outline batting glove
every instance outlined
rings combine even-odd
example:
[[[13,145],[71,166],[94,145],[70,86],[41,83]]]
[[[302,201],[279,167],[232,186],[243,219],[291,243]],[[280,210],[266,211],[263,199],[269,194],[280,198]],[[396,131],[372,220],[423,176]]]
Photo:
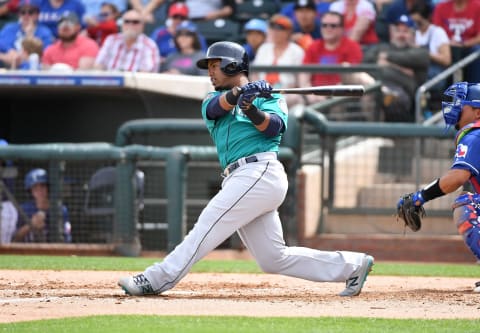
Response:
[[[418,207],[423,206],[423,205],[426,201],[423,197],[421,189],[413,194],[412,199],[413,203]],[[397,210],[404,205],[404,196],[401,197],[397,204]]]
[[[239,99],[238,102],[239,107],[243,110],[248,110],[251,106],[255,98],[260,97],[271,98],[270,92],[272,88],[269,83],[263,80],[254,81],[247,84],[241,87],[242,94]]]
[[[245,90],[240,96],[238,102],[239,107],[243,110],[247,110],[251,108],[252,104],[256,97],[257,97],[258,93],[257,91],[249,90]]]
[[[256,81],[252,82],[257,88],[259,91],[259,97],[267,98],[271,98],[272,97],[271,94],[272,87],[271,86],[267,81],[263,80],[258,80],[260,81]]]

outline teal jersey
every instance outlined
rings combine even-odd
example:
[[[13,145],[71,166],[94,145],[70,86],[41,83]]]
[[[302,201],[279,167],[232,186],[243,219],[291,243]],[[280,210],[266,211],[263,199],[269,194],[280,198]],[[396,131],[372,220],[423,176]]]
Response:
[[[202,116],[204,120],[217,149],[220,163],[223,168],[241,158],[263,152],[278,152],[280,143],[283,133],[272,137],[268,137],[257,129],[251,121],[242,111],[237,105],[232,110],[216,120],[209,120],[206,115],[207,106],[212,98],[224,92],[212,92],[207,95],[202,104]],[[259,110],[272,114],[277,114],[283,121],[285,131],[287,127],[288,111],[286,102],[282,95],[273,93],[272,98],[257,98],[252,102]]]

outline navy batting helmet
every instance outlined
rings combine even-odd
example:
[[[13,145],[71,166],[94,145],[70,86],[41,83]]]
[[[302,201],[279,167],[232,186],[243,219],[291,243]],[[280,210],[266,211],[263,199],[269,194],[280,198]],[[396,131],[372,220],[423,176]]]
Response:
[[[242,46],[233,42],[224,41],[220,42],[216,42],[209,47],[206,53],[206,57],[197,61],[197,67],[204,69],[208,69],[208,60],[212,59],[221,60],[221,69],[223,73],[229,76],[244,72],[248,75],[249,67],[249,63],[248,54]]]
[[[480,84],[476,83],[459,82],[452,85],[444,92],[445,95],[453,97],[452,102],[442,102],[442,108],[444,119],[447,125],[447,128],[455,124],[459,121],[463,106],[465,105],[469,105],[475,108],[480,108]]]
[[[38,169],[33,169],[26,174],[25,178],[25,182],[24,180],[26,190],[30,190],[33,186],[40,183],[43,184],[47,184],[48,182],[47,172],[43,169],[37,168]]]

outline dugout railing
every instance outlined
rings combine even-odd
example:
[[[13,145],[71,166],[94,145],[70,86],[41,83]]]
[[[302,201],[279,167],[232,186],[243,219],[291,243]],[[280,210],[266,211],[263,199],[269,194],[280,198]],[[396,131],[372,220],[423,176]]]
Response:
[[[146,119],[127,122],[118,131],[116,146],[106,143],[75,144],[71,143],[12,145],[0,147],[0,160],[9,162],[15,170],[13,178],[1,190],[10,194],[18,210],[22,210],[20,204],[31,199],[23,183],[24,176],[33,168],[45,168],[49,176],[49,196],[51,204],[49,211],[49,232],[51,243],[62,244],[62,223],[60,209],[64,203],[68,208],[72,225],[73,244],[63,244],[64,249],[75,251],[75,244],[100,244],[113,253],[125,255],[138,255],[140,250],[172,250],[183,238],[192,226],[201,210],[220,187],[222,178],[215,147],[202,145],[178,145],[183,139],[202,144],[205,136],[210,137],[201,119]],[[291,242],[295,243],[295,185],[290,188],[281,211],[286,230]],[[285,165],[291,183],[295,184],[296,158],[292,148],[281,147],[279,158]],[[131,143],[144,140],[158,142],[155,134],[168,137],[169,142],[177,145],[168,147],[159,147]],[[137,170],[142,172],[143,183],[141,211],[136,204]],[[93,195],[93,184],[110,183],[111,187],[102,189],[100,195]],[[106,179],[112,169],[116,170],[114,184]],[[25,248],[35,248],[34,244],[22,244]],[[292,129],[289,133],[300,133],[292,124]],[[287,135],[287,141],[293,142],[293,135]],[[18,250],[23,246],[15,242],[14,247]],[[86,200],[94,206],[87,209]],[[107,207],[103,201],[110,201]]]
[[[220,187],[222,181],[220,168],[215,148],[211,146],[193,145],[175,145],[168,156],[165,166],[165,178],[167,202],[163,201],[146,199],[145,203],[146,207],[164,208],[167,214],[168,226],[167,250],[171,250],[178,244],[186,233],[193,225],[201,210]],[[116,138],[116,146],[122,146],[142,142],[159,142],[159,136],[169,138],[171,143],[179,144],[183,140],[187,142],[203,142],[209,135],[202,119],[138,119],[124,123],[119,129]],[[282,142],[279,158],[285,166],[290,184],[286,199],[280,209],[280,214],[283,224],[286,237],[292,245],[297,242],[296,203],[296,174],[301,141],[301,130],[298,115],[293,114],[289,117],[288,130]],[[198,188],[198,184],[203,184],[203,191]]]
[[[304,128],[303,135],[302,158],[301,163],[302,167],[314,165],[318,167],[319,177],[319,208],[318,233],[325,232],[325,221],[333,215],[356,215],[361,218],[374,215],[392,217],[395,212],[395,204],[401,194],[415,191],[421,186],[426,184],[449,168],[454,151],[453,139],[454,135],[453,131],[445,131],[443,126],[401,123],[330,121],[324,117],[318,109],[304,108],[303,113]],[[429,203],[428,216],[449,216],[451,212],[451,195]]]
[[[103,241],[116,253],[124,255],[138,255],[140,250],[170,250],[181,241],[210,197],[215,194],[221,181],[221,172],[214,147],[202,145],[177,145],[170,147],[155,147],[138,143],[143,136],[155,141],[154,134],[158,132],[171,138],[176,134],[188,132],[191,140],[208,134],[201,120],[146,119],[126,123],[119,131],[117,143],[125,146],[115,146],[105,143],[71,144],[12,145],[0,148],[0,160],[10,160],[18,169],[14,191],[17,201],[25,200],[27,194],[23,187],[23,176],[31,167],[45,167],[49,173],[52,205],[52,217],[57,219],[51,230],[61,242],[58,206],[64,202],[70,208],[75,244],[96,243],[85,236],[99,232],[93,227],[80,233],[82,225],[91,223],[83,212],[87,183],[95,171],[106,166],[114,166],[118,169],[113,201],[115,211],[112,227],[112,237]],[[299,199],[304,195],[313,195],[296,186],[298,174],[305,166],[318,165],[320,175],[319,194],[316,199],[321,207],[317,232],[323,233],[325,221],[334,215],[353,214],[358,216],[373,215],[392,215],[394,202],[402,192],[415,190],[420,185],[450,166],[453,133],[445,133],[443,127],[408,124],[380,124],[376,122],[347,122],[329,121],[319,112],[310,108],[293,108],[290,115],[289,126],[280,155],[289,176],[289,192],[280,212],[287,242],[292,245],[298,242],[298,221]],[[135,170],[142,170],[145,174],[144,208],[141,213],[135,209]],[[429,209],[429,216],[450,214],[449,206],[440,204]],[[412,150],[417,139],[420,143],[421,159],[415,160]]]
[[[16,170],[7,177],[3,177],[0,188],[2,194],[13,202],[18,211],[22,212],[21,203],[32,199],[29,192],[24,186],[23,178],[32,168],[43,168],[48,172],[49,195],[50,204],[48,212],[50,221],[48,231],[50,242],[55,243],[63,243],[63,225],[61,207],[65,204],[69,211],[69,216],[72,227],[73,244],[65,244],[71,251],[75,250],[75,244],[101,243],[106,246],[103,250],[122,255],[138,255],[141,247],[136,228],[140,217],[140,212],[136,203],[135,176],[139,160],[166,160],[169,150],[165,148],[134,145],[123,147],[117,147],[107,143],[86,143],[82,144],[64,143],[54,144],[28,144],[22,145],[14,144],[1,147],[0,152],[0,160],[8,162],[9,168]],[[113,208],[113,215],[108,217],[109,221],[91,218],[86,214],[85,201],[89,190],[87,184],[96,171],[109,166],[115,167],[114,186],[102,193],[110,198],[109,203],[111,207],[97,207],[101,208]],[[104,230],[106,222],[108,230]],[[97,238],[102,233],[102,239]],[[92,196],[91,203],[95,200]]]
[[[429,92],[439,83],[446,79],[452,77],[452,82],[458,82],[463,81],[463,76],[462,69],[463,69],[470,64],[475,61],[480,57],[480,50],[473,53],[453,64],[437,75],[424,83],[420,86],[418,88],[415,95],[415,118],[417,123],[420,123],[426,119],[425,115],[423,112],[427,103],[427,99],[429,98]],[[437,109],[432,111],[438,111]]]

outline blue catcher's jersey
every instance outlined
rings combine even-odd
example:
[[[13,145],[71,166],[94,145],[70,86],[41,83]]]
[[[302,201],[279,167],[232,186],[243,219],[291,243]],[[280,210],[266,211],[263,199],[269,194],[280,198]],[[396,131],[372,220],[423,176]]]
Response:
[[[241,158],[263,152],[278,152],[280,143],[283,133],[272,137],[268,137],[257,129],[251,121],[242,111],[237,105],[227,114],[215,120],[208,119],[206,115],[207,106],[214,96],[219,95],[224,92],[212,92],[207,95],[202,104],[202,116],[206,123],[208,129],[217,149],[220,163],[223,168]],[[273,94],[271,98],[256,98],[252,103],[260,110],[269,113],[278,115],[283,121],[285,131],[287,126],[288,110],[285,99],[279,94]]]
[[[472,175],[470,181],[476,192],[480,194],[480,122],[476,122],[468,125],[461,129],[457,135],[457,144],[452,169],[462,169],[470,171]]]

